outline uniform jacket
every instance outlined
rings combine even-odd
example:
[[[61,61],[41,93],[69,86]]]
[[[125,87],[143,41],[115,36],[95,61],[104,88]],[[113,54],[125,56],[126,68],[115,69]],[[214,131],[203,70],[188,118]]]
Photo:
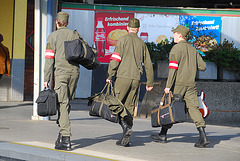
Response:
[[[9,51],[7,47],[5,47],[1,42],[0,44],[0,74],[8,74],[9,76],[10,72],[10,60]]]
[[[204,71],[206,68],[206,63],[205,63],[200,55],[195,48],[190,45],[186,40],[181,40],[178,44],[174,45],[170,52],[169,59],[170,60],[169,67],[169,74],[166,86],[166,88],[171,88],[175,82],[176,85],[186,86],[190,86],[192,87],[196,85],[195,83],[195,79],[197,70]]]
[[[147,86],[153,86],[153,71],[152,62],[146,44],[138,37],[136,33],[128,33],[130,34],[120,37],[117,43],[115,50],[110,58],[111,60],[109,64],[108,73],[108,79],[112,80],[112,78],[116,73],[116,77],[131,79],[140,80],[143,72],[142,62],[144,65],[146,72],[147,82]]]
[[[64,42],[74,40],[78,38],[78,35],[76,34],[71,30],[65,27],[61,27],[56,31],[52,32],[48,37],[47,41],[47,45],[45,58],[44,77],[44,82],[49,82],[52,71],[54,68],[55,76],[56,76],[64,74],[72,74],[79,73],[79,64],[75,63],[71,63],[71,65],[65,58]]]

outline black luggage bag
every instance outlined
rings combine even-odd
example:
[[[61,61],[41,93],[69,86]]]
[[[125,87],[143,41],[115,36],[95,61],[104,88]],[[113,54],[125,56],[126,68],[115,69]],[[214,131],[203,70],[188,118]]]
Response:
[[[107,105],[102,102],[94,101],[91,107],[91,111],[90,109],[89,114],[91,116],[96,116],[101,117],[111,122],[115,123],[119,123],[119,116],[115,114],[113,114],[113,113],[109,108]]]
[[[186,108],[186,104],[181,95],[172,95],[171,90],[170,93],[168,95],[168,100],[166,94],[164,94],[161,101],[159,106],[153,108],[151,114],[151,121],[152,127],[159,127],[163,125],[165,125],[179,123],[187,121],[188,117],[188,113]]]
[[[37,111],[39,116],[51,116],[56,115],[57,111],[57,93],[55,91],[48,88],[45,88],[44,90],[39,93],[39,97],[37,98],[36,102],[38,105]]]
[[[114,95],[113,88],[111,83],[109,84],[107,83],[101,92],[92,96],[88,98],[89,100],[88,105],[91,106],[89,113],[90,116],[96,116],[101,117],[111,122],[115,123],[119,123],[119,118],[118,113],[119,113],[126,109],[123,108],[125,108],[121,101]],[[104,91],[106,88],[107,86],[108,88],[106,92],[105,94]],[[110,90],[111,88],[111,92],[110,94]]]
[[[72,61],[76,63],[80,64],[84,67],[89,70],[92,70],[99,67],[100,65],[100,63],[97,58],[97,49],[90,47],[87,42],[83,39],[77,31],[73,31],[76,33],[74,34],[78,34],[79,38],[71,41],[66,41],[64,42],[65,54],[65,58],[66,60],[71,62]]]

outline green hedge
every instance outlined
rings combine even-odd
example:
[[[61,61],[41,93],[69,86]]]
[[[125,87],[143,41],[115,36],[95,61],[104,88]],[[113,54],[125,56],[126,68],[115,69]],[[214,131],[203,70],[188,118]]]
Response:
[[[218,67],[221,67],[229,71],[238,72],[236,73],[240,74],[240,50],[237,49],[239,48],[234,47],[234,43],[229,41],[225,39],[223,42],[224,43],[219,44],[209,52],[205,52],[205,57],[203,58],[209,61],[215,62]]]
[[[153,42],[149,43],[148,41],[146,44],[148,48],[151,58],[152,62],[155,64],[156,64],[160,61],[168,61],[168,58],[170,51],[174,44],[174,42],[168,43],[170,42],[162,42],[164,41],[161,42],[157,44],[156,44]]]

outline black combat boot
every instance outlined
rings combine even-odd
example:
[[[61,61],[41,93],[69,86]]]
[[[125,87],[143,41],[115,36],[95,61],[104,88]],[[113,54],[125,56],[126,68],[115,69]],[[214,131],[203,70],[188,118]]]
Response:
[[[122,120],[120,120],[120,124],[123,130],[123,134],[121,140],[118,140],[116,143],[116,145],[125,146],[125,147],[129,146],[129,143],[130,137],[133,131],[132,130],[131,126],[128,125],[126,121]]]
[[[58,147],[62,142],[62,136],[60,132],[58,135],[57,141],[56,139],[55,144],[55,150],[57,146]]]
[[[168,129],[169,128],[162,127],[161,130],[162,131],[158,134],[152,134],[150,137],[153,141],[158,142],[166,143],[167,141],[167,137],[166,136]]]
[[[197,128],[199,132],[199,136],[200,134],[198,143],[197,143],[193,146],[200,148],[204,148],[205,147],[210,143],[207,138],[206,135],[204,128],[205,127],[201,127]]]
[[[58,138],[55,143],[55,149],[61,150],[65,150],[70,151],[73,149],[71,149],[71,145],[70,136],[62,136],[59,132]]]

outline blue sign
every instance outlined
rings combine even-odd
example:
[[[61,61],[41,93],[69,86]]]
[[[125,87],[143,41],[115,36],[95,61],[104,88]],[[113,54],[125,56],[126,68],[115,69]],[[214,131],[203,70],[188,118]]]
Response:
[[[221,29],[221,17],[215,17],[195,16],[186,16],[180,15],[179,18],[179,22],[180,24],[189,28],[191,32],[191,37],[189,41],[190,41],[193,46],[194,46],[199,50],[203,52],[206,52],[210,50],[214,47],[219,43],[220,43]]]

